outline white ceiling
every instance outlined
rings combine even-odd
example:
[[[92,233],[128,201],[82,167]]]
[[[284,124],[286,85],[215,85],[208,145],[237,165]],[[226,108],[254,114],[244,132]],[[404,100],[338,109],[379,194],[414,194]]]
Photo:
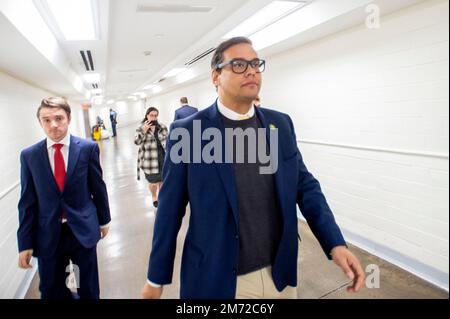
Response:
[[[54,93],[62,95],[81,102],[86,101],[85,92],[93,88],[87,83],[81,91],[73,86],[73,73],[81,76],[86,72],[79,50],[91,50],[96,71],[101,73],[100,87],[104,92],[104,101],[111,99],[123,99],[162,78],[165,73],[174,67],[180,67],[200,53],[215,46],[222,41],[221,37],[259,9],[268,4],[270,0],[98,0],[100,41],[68,42],[56,36],[58,43],[58,62],[53,61],[54,56],[46,56],[32,44],[30,32],[26,32],[19,22],[21,9],[16,6],[33,5],[31,0],[0,0],[0,7],[0,70]],[[370,0],[314,0],[313,4],[319,8],[330,8],[336,11],[336,15],[330,17],[305,31],[259,52],[266,57],[359,23],[363,23],[367,15],[364,8]],[[157,6],[163,4],[202,6],[207,6],[213,8],[208,12],[137,12],[138,5]],[[383,15],[421,0],[377,0]],[[200,76],[208,73],[208,65],[211,55],[191,67]],[[160,83],[165,90],[180,85],[170,79]],[[152,51],[149,56],[144,56],[144,51]]]
[[[211,12],[203,13],[190,13],[136,12],[137,4],[154,3],[159,1],[126,0],[111,0],[111,15],[110,32],[108,71],[108,78],[106,82],[108,92],[121,93],[126,94],[135,90],[144,83],[156,75],[160,70],[202,37],[206,30],[211,30],[218,22],[223,20],[245,2],[241,0],[224,0],[202,1],[206,4],[210,4],[214,8]],[[183,4],[196,4],[200,1],[183,1]],[[151,51],[151,56],[144,56],[144,51]]]

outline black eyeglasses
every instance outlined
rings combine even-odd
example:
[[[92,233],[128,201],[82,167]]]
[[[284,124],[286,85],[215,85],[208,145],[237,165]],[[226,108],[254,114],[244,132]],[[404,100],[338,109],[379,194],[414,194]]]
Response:
[[[217,65],[216,66],[216,70],[221,69],[225,66],[227,65],[231,65],[233,73],[241,74],[247,71],[249,65],[258,73],[262,73],[265,69],[265,60],[259,59],[257,58],[250,61],[243,59],[236,58],[238,59],[233,59],[227,62],[223,62]]]

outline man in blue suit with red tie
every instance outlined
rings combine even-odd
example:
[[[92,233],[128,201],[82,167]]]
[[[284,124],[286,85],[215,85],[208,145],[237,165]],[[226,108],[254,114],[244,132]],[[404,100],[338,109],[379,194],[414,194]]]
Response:
[[[37,112],[37,116],[47,138],[23,150],[20,157],[21,165],[21,194],[18,206],[19,214],[19,228],[17,233],[19,253],[19,267],[26,269],[31,268],[30,261],[32,256],[37,257],[40,282],[41,299],[63,299],[75,297],[67,286],[69,271],[69,262],[72,262],[76,280],[78,297],[84,299],[98,299],[100,295],[96,249],[97,241],[107,235],[111,219],[106,186],[102,178],[102,171],[99,160],[99,149],[97,144],[68,134],[68,129],[71,119],[71,110],[66,100],[59,97],[53,97],[43,100]]]
[[[297,281],[298,225],[296,205],[298,205],[327,257],[335,262],[353,282],[348,291],[357,292],[364,283],[364,272],[358,260],[349,250],[323,194],[319,183],[307,169],[299,151],[292,121],[288,115],[269,109],[254,106],[253,101],[258,95],[261,84],[261,75],[265,67],[265,61],[259,58],[248,38],[239,37],[226,40],[216,48],[211,64],[211,77],[219,96],[213,105],[186,119],[177,121],[172,124],[163,174],[163,184],[160,194],[146,283],[141,291],[144,298],[160,298],[164,285],[171,284],[177,237],[185,211],[186,205],[190,204],[190,219],[182,255],[180,293],[180,298],[297,298]],[[242,148],[226,137],[230,130],[244,132],[248,135],[247,146]],[[260,146],[265,151],[268,143],[274,170],[262,173],[263,156],[259,157]],[[249,160],[252,153],[250,139],[251,135],[258,136],[258,160]],[[277,137],[272,139],[272,131],[277,132]],[[180,161],[179,151],[185,152]],[[213,142],[220,147],[210,147]],[[214,153],[212,162],[209,153]],[[230,153],[230,158],[223,160]]]

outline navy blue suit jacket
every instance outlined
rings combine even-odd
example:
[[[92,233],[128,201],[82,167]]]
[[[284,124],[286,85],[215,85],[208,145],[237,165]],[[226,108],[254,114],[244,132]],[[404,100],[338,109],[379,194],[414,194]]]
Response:
[[[207,164],[203,162],[198,164],[174,163],[166,156],[163,174],[163,185],[159,195],[159,205],[155,223],[151,255],[149,261],[148,279],[154,283],[163,284],[171,284],[177,236],[188,201],[190,204],[190,220],[182,255],[180,298],[235,298],[239,249],[239,214],[233,164],[221,163]],[[321,190],[319,183],[307,170],[298,147],[293,125],[289,115],[263,108],[255,108],[256,113],[264,128],[276,126],[279,135],[278,168],[274,177],[283,223],[283,230],[272,271],[274,282],[279,292],[288,285],[297,286],[298,223],[296,205],[298,204],[309,225],[328,257],[333,247],[340,245],[345,245],[345,241]],[[224,138],[224,127],[216,103],[211,106],[186,119],[173,122],[171,131],[179,127],[187,129],[190,133],[192,144],[193,120],[201,120],[202,132],[208,128],[219,128]],[[169,141],[167,155],[177,141]],[[202,141],[203,146],[210,141]]]
[[[19,228],[17,232],[19,251],[33,249],[34,257],[50,257],[55,253],[60,236],[61,226],[61,211],[66,215],[68,224],[78,241],[86,248],[93,248],[100,238],[100,225],[105,225],[111,220],[106,186],[102,178],[102,171],[99,160],[99,149],[96,143],[79,138],[71,136],[65,185],[62,193],[58,188],[50,165],[46,141],[46,139],[22,151],[20,158],[21,164],[21,194],[18,206],[19,214]]]
[[[175,114],[174,121],[185,118],[189,116],[198,112],[198,109],[194,107],[187,105],[183,105],[182,107],[178,108],[175,112]]]

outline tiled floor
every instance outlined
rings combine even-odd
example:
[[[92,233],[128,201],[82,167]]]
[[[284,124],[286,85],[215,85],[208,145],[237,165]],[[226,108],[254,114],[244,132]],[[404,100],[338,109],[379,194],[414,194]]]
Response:
[[[136,181],[136,163],[137,147],[133,144],[134,126],[119,129],[117,138],[100,142],[104,178],[108,187],[112,217],[112,221],[109,235],[100,242],[97,249],[100,273],[101,298],[140,298],[140,291],[145,282],[155,215],[155,210],[152,205],[151,197],[144,179]],[[307,225],[299,222],[302,236],[299,255],[299,280],[298,291],[301,298],[449,298],[449,294],[399,268],[365,252],[355,247],[350,247],[364,265],[375,264],[380,267],[380,288],[374,289],[363,288],[358,294],[350,294],[346,292],[345,287],[348,280],[333,263],[327,260]],[[181,253],[189,216],[186,214],[178,239],[178,246],[175,262],[173,284],[165,287],[162,298],[179,298],[179,277]],[[39,298],[38,283],[40,278],[36,275],[25,298]]]

